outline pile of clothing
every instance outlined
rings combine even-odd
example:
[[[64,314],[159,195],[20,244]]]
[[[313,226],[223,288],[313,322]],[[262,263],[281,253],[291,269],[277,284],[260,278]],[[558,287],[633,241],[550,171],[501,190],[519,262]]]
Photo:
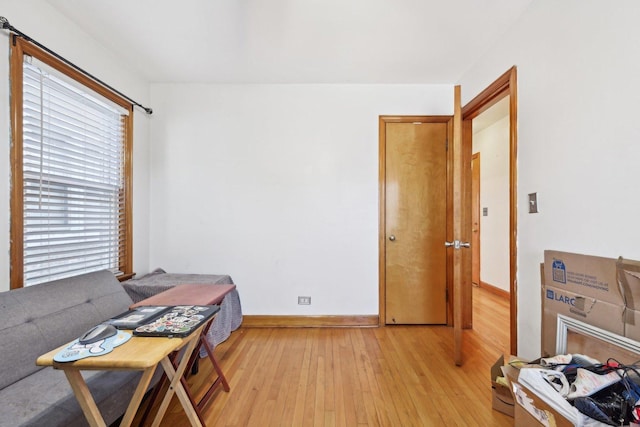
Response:
[[[540,359],[536,367],[521,369],[519,379],[523,384],[533,389],[544,400],[576,425],[593,426],[602,424],[616,426],[638,423],[640,419],[640,365],[624,365],[613,359],[609,359],[604,363],[584,355],[569,354]]]

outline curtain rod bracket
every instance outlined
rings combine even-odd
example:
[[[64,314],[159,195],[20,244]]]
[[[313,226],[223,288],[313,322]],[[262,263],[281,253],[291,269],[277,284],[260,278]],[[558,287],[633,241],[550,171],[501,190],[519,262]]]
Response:
[[[11,30],[12,28],[7,18],[0,16],[0,20],[1,28],[3,29],[7,29]]]
[[[104,87],[128,101],[134,106],[136,106],[144,110],[148,115],[152,115],[153,111],[152,108],[146,107],[135,101],[101,80],[60,55],[34,40],[11,25],[6,17],[0,16],[0,28],[8,31],[24,39],[34,44],[43,50],[60,60]],[[14,45],[15,43],[15,37],[14,39]]]

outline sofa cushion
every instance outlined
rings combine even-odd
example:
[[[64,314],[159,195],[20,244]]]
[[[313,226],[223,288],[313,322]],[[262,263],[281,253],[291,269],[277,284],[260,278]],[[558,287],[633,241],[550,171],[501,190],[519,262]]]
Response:
[[[78,276],[0,293],[0,360],[0,390],[42,368],[35,365],[37,357],[76,338],[89,328],[107,319],[127,310],[132,301],[113,274],[104,270]]]
[[[48,368],[36,372],[14,383],[11,387],[0,390],[0,400],[2,407],[0,421],[0,427],[8,427],[27,426],[31,427],[58,426],[87,426],[87,422],[69,384],[62,371]],[[111,424],[124,413],[141,375],[140,371],[81,371],[107,425]]]

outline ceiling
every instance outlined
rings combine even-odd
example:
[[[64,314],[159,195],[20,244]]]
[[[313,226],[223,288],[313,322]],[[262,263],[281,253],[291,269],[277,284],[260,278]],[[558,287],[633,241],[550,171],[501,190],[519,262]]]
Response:
[[[121,0],[99,1],[75,0],[46,0],[56,9],[102,44],[115,52],[151,82],[216,83],[358,83],[453,84],[481,57],[483,52],[513,25],[533,0],[180,0]]]

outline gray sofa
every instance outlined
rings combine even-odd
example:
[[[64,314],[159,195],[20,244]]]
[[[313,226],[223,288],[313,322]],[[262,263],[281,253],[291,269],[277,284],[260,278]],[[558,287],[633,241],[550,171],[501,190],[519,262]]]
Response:
[[[0,293],[0,427],[33,426],[85,426],[87,423],[63,372],[50,367],[44,368],[35,365],[37,357],[76,338],[89,328],[127,310],[132,301],[113,274],[107,270]],[[139,372],[94,371],[82,373],[108,426],[124,414],[140,376]]]

